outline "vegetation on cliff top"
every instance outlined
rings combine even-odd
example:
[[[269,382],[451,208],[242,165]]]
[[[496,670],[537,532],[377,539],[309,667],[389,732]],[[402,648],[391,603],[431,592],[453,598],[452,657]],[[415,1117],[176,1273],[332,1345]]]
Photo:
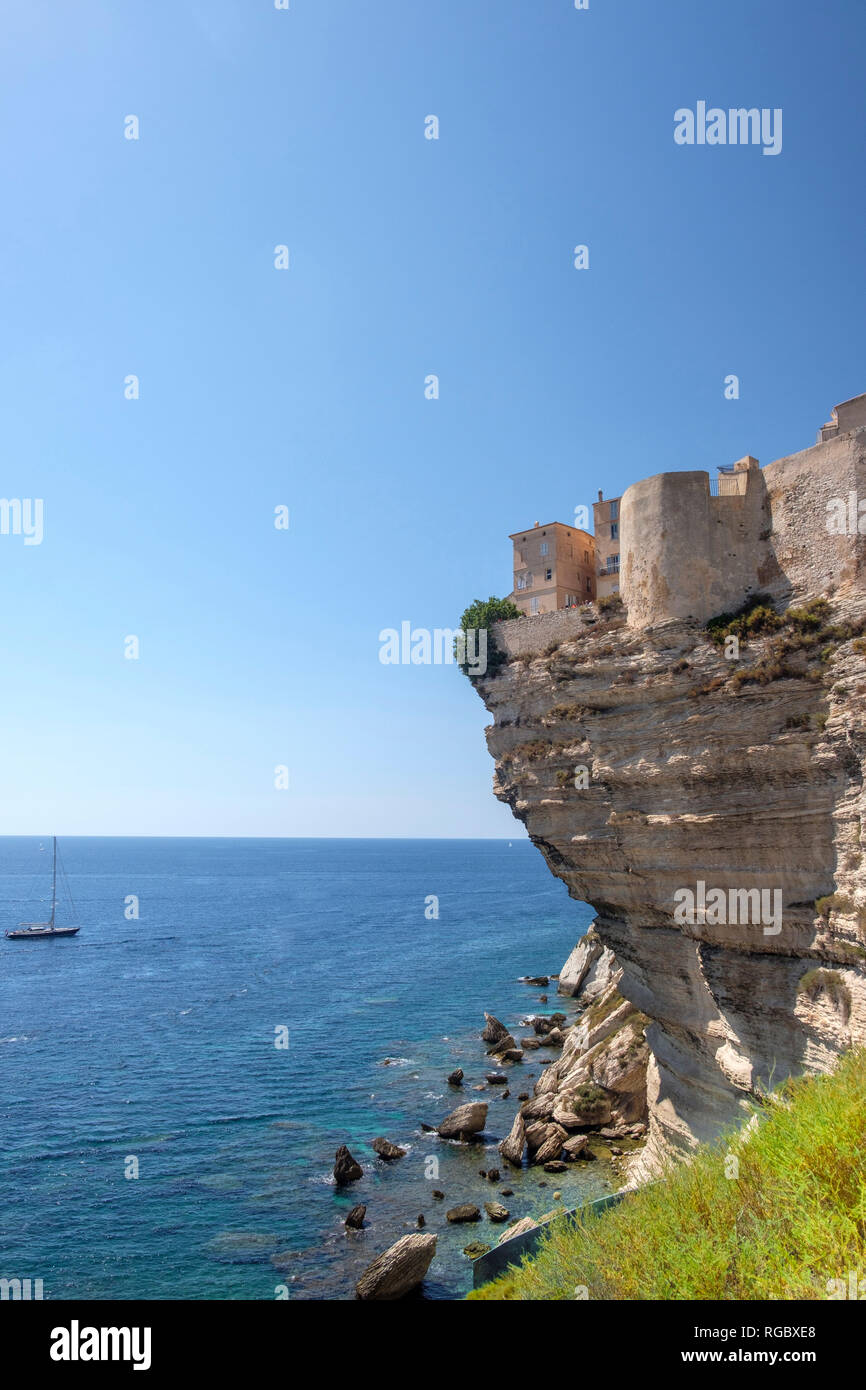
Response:
[[[552,1222],[533,1259],[469,1295],[472,1300],[570,1300],[585,1296],[595,1300],[827,1299],[852,1270],[866,1277],[866,1130],[863,1123],[863,1096],[866,1089],[866,1049],[844,1057],[833,1074],[785,1081],[758,1113],[758,1128],[747,1136],[734,1134],[697,1150],[693,1162],[676,1167],[665,1181],[642,1188],[602,1215],[576,1222],[563,1215]]]
[[[490,629],[494,623],[514,619],[523,616],[520,609],[509,598],[501,599],[491,596],[486,600],[476,599],[464,612],[460,620],[461,631],[476,634],[483,629],[488,635],[486,670],[483,674],[494,674],[505,662],[508,656],[490,641]],[[463,656],[455,639],[455,655],[462,670],[472,679],[479,679],[479,673],[472,670],[472,663],[459,659]],[[466,644],[469,651],[478,650],[471,642]]]

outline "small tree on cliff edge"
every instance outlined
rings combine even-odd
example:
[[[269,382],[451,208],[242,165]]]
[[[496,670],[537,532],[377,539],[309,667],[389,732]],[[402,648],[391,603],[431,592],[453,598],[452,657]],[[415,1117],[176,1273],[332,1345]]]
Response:
[[[486,600],[475,600],[464,612],[460,620],[460,627],[464,632],[486,630],[488,635],[487,675],[493,674],[507,661],[507,656],[490,639],[490,630],[494,624],[523,616],[520,609],[509,598],[501,599],[491,596]],[[466,662],[458,662],[465,674],[470,675],[470,679],[479,679],[470,673]],[[455,641],[455,657],[460,655]]]

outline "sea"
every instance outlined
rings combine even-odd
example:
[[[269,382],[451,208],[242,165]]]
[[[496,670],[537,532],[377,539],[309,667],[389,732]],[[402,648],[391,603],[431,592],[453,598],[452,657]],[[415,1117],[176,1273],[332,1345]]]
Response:
[[[486,1009],[519,1034],[521,1018],[576,1007],[520,977],[556,973],[592,919],[591,908],[571,900],[528,840],[428,840],[69,838],[58,843],[81,932],[74,938],[31,941],[0,940],[0,1278],[41,1280],[44,1299],[352,1299],[358,1275],[380,1252],[423,1222],[440,1239],[421,1299],[458,1299],[472,1284],[471,1241],[494,1245],[504,1229],[488,1220],[451,1226],[445,1210],[464,1202],[501,1201],[515,1219],[602,1196],[618,1185],[607,1161],[575,1163],[564,1176],[506,1169],[495,1149],[552,1053],[542,1048],[509,1067],[507,1088],[486,1083],[491,1066],[480,1038]],[[51,840],[0,838],[0,928],[49,916]],[[463,1145],[424,1131],[462,1102],[477,1098],[491,1106],[483,1140]],[[334,1152],[345,1143],[363,1167],[363,1178],[343,1190],[333,1184]],[[386,1163],[370,1147],[379,1135],[407,1149],[405,1157]],[[350,1207],[364,1203],[368,1211],[362,1231],[345,1230]],[[445,1079],[458,1066],[466,1075],[460,1091]],[[58,891],[61,925],[72,912]],[[502,1178],[492,1183],[480,1173],[497,1167]]]

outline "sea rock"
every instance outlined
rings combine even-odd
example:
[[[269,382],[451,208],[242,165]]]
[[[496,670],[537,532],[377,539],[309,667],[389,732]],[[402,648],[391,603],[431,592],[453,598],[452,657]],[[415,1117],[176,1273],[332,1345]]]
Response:
[[[550,982],[549,976],[538,976],[536,977],[526,977],[524,982],[530,985],[538,987],[547,987]]]
[[[501,1061],[506,1061],[512,1063],[522,1062],[523,1054],[522,1048],[516,1046],[505,1049],[497,1055]]]
[[[522,1113],[518,1112],[515,1118],[509,1135],[501,1141],[498,1147],[503,1159],[513,1166],[518,1167],[522,1166],[522,1161],[525,1144],[525,1123]]]
[[[346,1185],[359,1179],[363,1176],[363,1170],[360,1165],[353,1157],[345,1145],[341,1145],[336,1152],[333,1174],[335,1181],[338,1185]]]
[[[385,1138],[381,1137],[377,1137],[372,1142],[371,1146],[378,1155],[385,1160],[390,1161],[403,1157],[407,1153],[406,1149],[394,1144]]]
[[[454,1224],[459,1224],[481,1220],[481,1214],[479,1209],[476,1205],[469,1203],[464,1203],[450,1209],[446,1213],[446,1218],[449,1223]]]
[[[448,1075],[447,1082],[450,1086],[458,1087],[461,1085],[464,1077],[464,1073],[462,1068],[457,1068]]]
[[[437,1189],[433,1189],[431,1195],[436,1200],[443,1200],[445,1196],[443,1191]]]
[[[539,1223],[529,1217],[525,1217],[507,1228],[499,1238],[497,1243],[501,1245],[506,1241],[516,1236],[521,1235],[530,1230],[534,1229]]]
[[[540,1045],[539,1040],[534,1037],[526,1037],[521,1042],[521,1048],[524,1050],[536,1050]]]
[[[582,1135],[574,1135],[564,1141],[562,1148],[562,1152],[566,1154],[569,1158],[574,1159],[581,1155],[586,1148],[589,1141],[588,1136],[584,1134]]]
[[[487,1073],[486,1078],[489,1085],[506,1085],[508,1077],[503,1074],[499,1073]]]
[[[348,1214],[345,1219],[344,1225],[350,1229],[361,1229],[364,1224],[364,1220],[368,1206],[360,1204],[353,1207]]]
[[[556,1174],[567,1171],[567,1165],[564,1161],[558,1160],[553,1160],[546,1162],[543,1166],[545,1172]],[[553,1197],[556,1197],[556,1192]]]
[[[561,972],[557,988],[560,994],[573,997],[580,995],[582,1001],[590,1002],[606,989],[613,975],[619,973],[615,957],[608,947],[603,945],[594,928],[590,927],[586,934],[573,950]]]
[[[522,1113],[525,1120],[547,1120],[551,1117],[557,1102],[557,1097],[553,1094],[542,1094],[529,1101],[523,1108]]]
[[[470,1102],[459,1107],[450,1113],[438,1126],[439,1136],[445,1138],[461,1138],[479,1133],[483,1130],[487,1119],[488,1107],[486,1103],[478,1102]]]
[[[525,1132],[527,1145],[532,1153],[541,1148],[548,1136],[548,1130],[560,1128],[542,1120],[537,1120],[527,1126]]]
[[[507,1050],[519,1050],[513,1036],[495,1016],[485,1012],[486,1025],[481,1035],[482,1039],[487,1045],[487,1053],[495,1055]]]
[[[424,1228],[426,1225],[426,1219],[423,1213],[419,1213],[416,1220],[416,1225],[420,1228]]]
[[[493,1168],[487,1171],[487,1180],[491,1182],[498,1182],[500,1179],[500,1170],[496,1168]]]
[[[501,1042],[501,1040],[510,1036],[509,1032],[501,1022],[496,1017],[489,1013],[485,1012],[485,1027],[481,1035],[482,1041],[491,1045],[495,1045]]]
[[[481,1241],[473,1241],[462,1250],[464,1254],[473,1260],[477,1259],[484,1254],[488,1252],[491,1247],[487,1244]]]
[[[534,1157],[535,1162],[543,1166],[549,1162],[558,1159],[567,1135],[565,1130],[560,1126],[551,1124],[547,1128],[547,1134],[544,1141],[536,1151]]]
[[[508,1221],[510,1214],[506,1207],[495,1201],[491,1201],[484,1204],[485,1210],[491,1222],[500,1223]]]
[[[364,1272],[355,1287],[359,1299],[367,1301],[391,1301],[401,1298],[422,1282],[425,1277],[436,1250],[437,1236],[430,1234],[413,1233],[403,1237],[377,1258]]]

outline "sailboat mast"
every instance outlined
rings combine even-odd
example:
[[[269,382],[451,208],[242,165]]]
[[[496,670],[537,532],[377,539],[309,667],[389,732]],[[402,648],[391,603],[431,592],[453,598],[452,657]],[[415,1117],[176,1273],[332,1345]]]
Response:
[[[56,901],[56,860],[57,852],[56,835],[53,838],[53,873],[52,892],[51,915],[50,923],[53,928],[55,923]]]

